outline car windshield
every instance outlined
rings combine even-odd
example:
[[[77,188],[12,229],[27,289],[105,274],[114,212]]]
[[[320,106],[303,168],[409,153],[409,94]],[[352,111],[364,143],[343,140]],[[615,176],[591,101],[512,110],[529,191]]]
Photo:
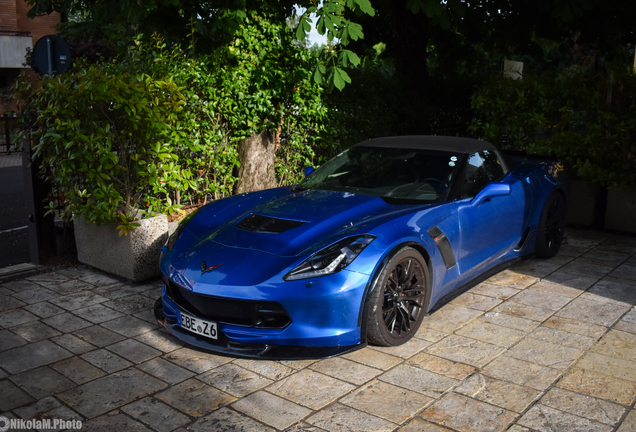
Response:
[[[461,158],[461,154],[443,151],[357,146],[344,151],[315,171],[299,185],[299,189],[322,189],[358,193],[377,196],[389,201],[410,201],[431,203],[446,201]]]

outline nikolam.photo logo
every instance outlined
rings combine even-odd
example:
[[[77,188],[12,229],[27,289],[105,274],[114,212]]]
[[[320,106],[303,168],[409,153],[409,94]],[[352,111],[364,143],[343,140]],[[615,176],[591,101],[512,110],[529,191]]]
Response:
[[[4,416],[0,416],[0,432],[5,432],[10,429],[15,430],[23,429],[30,430],[35,429],[39,430],[56,429],[79,430],[82,428],[82,421],[78,420],[50,419],[35,420],[9,419]]]

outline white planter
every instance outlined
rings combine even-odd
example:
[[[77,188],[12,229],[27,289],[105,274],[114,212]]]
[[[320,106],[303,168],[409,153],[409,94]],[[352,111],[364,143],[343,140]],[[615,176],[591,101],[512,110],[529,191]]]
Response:
[[[636,187],[629,189],[608,189],[606,216],[605,217],[605,228],[609,230],[613,230],[634,233],[636,233]]]
[[[154,277],[159,275],[159,260],[161,247],[165,244],[168,237],[168,223],[165,214],[147,219],[139,220],[140,226],[126,236],[119,236],[119,231],[116,230],[116,223],[100,226],[93,224],[88,224],[81,220],[74,220],[75,239],[78,257],[78,261],[109,273],[121,276],[135,282]]]

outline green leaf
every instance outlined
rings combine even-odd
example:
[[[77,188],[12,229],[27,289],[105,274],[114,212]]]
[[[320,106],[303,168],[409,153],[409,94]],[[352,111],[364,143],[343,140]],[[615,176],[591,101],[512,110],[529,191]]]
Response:
[[[350,36],[354,41],[359,39],[363,39],[364,37],[363,33],[362,28],[359,24],[351,22],[347,25],[347,29]]]
[[[346,5],[351,9],[357,10],[355,6],[362,12],[370,16],[375,16],[375,11],[371,4],[370,0],[349,0]]]
[[[424,10],[424,4],[422,0],[407,0],[407,1],[406,5],[408,10],[410,10],[413,14],[417,14],[420,10]]]
[[[344,87],[345,87],[345,83],[351,83],[351,80],[348,74],[342,69],[338,68],[334,68],[333,78],[335,87],[339,89],[341,92]]]
[[[344,50],[344,51],[346,54],[350,63],[355,67],[359,65],[361,60],[360,59],[358,55],[354,52],[349,50]]]
[[[296,36],[297,40],[304,40],[307,34],[311,29],[311,26],[307,23],[308,18],[303,14],[300,19],[300,21],[297,27],[296,32]],[[305,23],[306,24],[310,27],[307,31],[305,28]],[[230,47],[230,51],[234,48]]]

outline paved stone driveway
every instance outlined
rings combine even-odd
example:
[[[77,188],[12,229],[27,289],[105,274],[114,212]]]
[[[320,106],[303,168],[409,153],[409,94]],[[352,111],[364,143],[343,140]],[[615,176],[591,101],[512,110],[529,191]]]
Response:
[[[636,254],[636,238],[571,230],[559,255],[550,261],[530,260],[494,276],[427,317],[416,338],[404,346],[392,349],[371,347],[338,357],[317,361],[257,361],[216,356],[192,350],[158,329],[149,310],[160,293],[160,282],[128,284],[87,268],[62,270],[0,285],[0,414],[10,418],[83,420],[84,430],[97,431],[318,431],[615,431],[636,431]]]

